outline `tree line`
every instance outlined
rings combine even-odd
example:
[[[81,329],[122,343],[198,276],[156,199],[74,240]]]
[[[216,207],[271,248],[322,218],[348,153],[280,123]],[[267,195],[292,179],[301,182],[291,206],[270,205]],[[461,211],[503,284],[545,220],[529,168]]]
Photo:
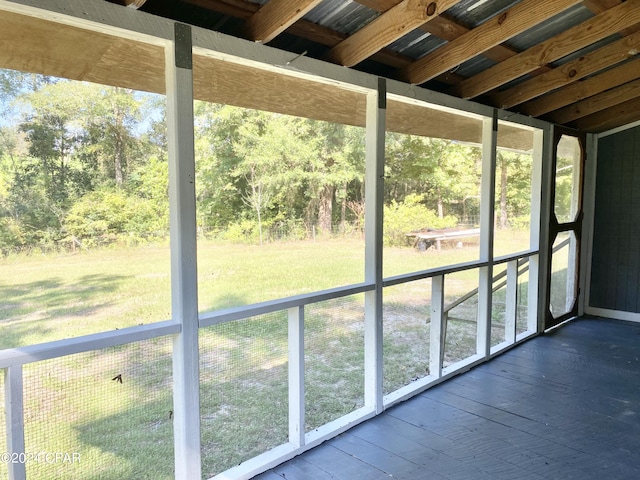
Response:
[[[129,90],[0,69],[0,249],[65,247],[148,241],[166,237],[168,230],[168,172],[164,97]],[[312,226],[315,232],[331,233],[334,226],[362,229],[364,209],[364,178],[365,160],[364,129],[224,105],[195,102],[196,193],[199,229],[232,240],[265,242],[268,230],[278,227],[297,237],[304,237]],[[385,217],[390,229],[387,242],[401,242],[396,234],[421,228],[452,226],[478,213],[481,164],[480,148],[446,140],[388,133],[386,144],[385,189]],[[500,174],[497,203],[500,225],[506,227],[529,214],[529,196],[530,156],[509,152],[499,153]]]

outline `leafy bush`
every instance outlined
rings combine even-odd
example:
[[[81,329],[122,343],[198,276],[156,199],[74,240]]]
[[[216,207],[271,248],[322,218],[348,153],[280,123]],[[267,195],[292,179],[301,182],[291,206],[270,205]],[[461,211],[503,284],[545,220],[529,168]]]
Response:
[[[229,225],[223,235],[224,240],[226,240],[232,243],[257,243],[259,236],[259,232],[257,222],[253,220],[243,219]]]
[[[390,205],[384,207],[384,229],[383,236],[385,245],[392,246],[403,246],[407,244],[407,233],[424,229],[437,229],[453,227],[457,224],[457,219],[452,216],[446,216],[443,218],[439,218],[436,213],[429,209],[421,203],[423,195],[411,194],[406,197],[402,203],[392,201]]]
[[[127,195],[124,191],[106,189],[89,193],[73,205],[66,219],[65,225],[68,233],[84,241],[88,246],[112,243],[126,237],[129,244],[132,238],[136,241],[144,239],[160,234],[164,234],[166,227],[162,218],[158,214],[151,201],[134,196]]]
[[[9,217],[4,218],[0,218],[0,250],[4,251],[8,251],[16,247],[23,246],[26,242],[25,236],[20,223]]]

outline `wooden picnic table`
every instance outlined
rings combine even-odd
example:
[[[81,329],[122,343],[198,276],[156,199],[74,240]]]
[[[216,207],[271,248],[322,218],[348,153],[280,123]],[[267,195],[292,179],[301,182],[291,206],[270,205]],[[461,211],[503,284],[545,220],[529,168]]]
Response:
[[[424,230],[407,233],[406,235],[409,239],[413,239],[413,246],[423,251],[435,244],[437,250],[441,250],[441,242],[445,240],[449,240],[461,238],[474,237],[479,236],[480,232],[480,228],[476,228],[472,229],[454,229]]]

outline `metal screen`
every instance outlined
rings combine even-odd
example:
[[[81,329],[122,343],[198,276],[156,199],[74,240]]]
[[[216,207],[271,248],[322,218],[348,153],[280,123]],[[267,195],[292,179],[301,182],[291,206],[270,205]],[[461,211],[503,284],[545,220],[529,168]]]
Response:
[[[445,277],[445,307],[447,319],[445,323],[445,335],[443,368],[476,354],[477,348],[478,290],[479,285],[477,268],[450,274]],[[470,292],[476,291],[474,295],[458,304],[458,302]],[[456,306],[449,309],[452,304]]]
[[[61,357],[26,365],[24,369],[24,407],[26,468],[27,478],[47,480],[56,478],[73,479],[173,479],[172,372],[171,338],[164,337],[106,349]]]
[[[203,478],[209,478],[259,454],[288,441],[288,362],[287,311],[281,311],[217,325],[200,329],[200,366],[202,469]]]
[[[383,293],[383,370],[384,374],[383,381],[384,394],[388,394],[420,378],[429,375],[429,358],[431,319],[431,278],[384,288]]]
[[[305,309],[305,391],[306,431],[310,431],[357,409],[364,405],[364,295],[354,295],[308,305]]]

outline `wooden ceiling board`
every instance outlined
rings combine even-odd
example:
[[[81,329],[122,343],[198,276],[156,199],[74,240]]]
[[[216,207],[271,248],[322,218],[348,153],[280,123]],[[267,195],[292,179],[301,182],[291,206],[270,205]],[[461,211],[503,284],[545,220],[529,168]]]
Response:
[[[164,93],[164,50],[160,47],[88,30],[32,17],[4,11],[0,19],[0,68],[5,68],[82,81],[87,81],[157,93]]]

